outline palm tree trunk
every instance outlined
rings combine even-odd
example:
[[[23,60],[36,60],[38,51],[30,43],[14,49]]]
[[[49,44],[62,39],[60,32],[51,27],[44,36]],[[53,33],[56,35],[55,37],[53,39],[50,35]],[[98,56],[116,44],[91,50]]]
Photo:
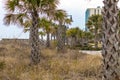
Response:
[[[35,65],[39,63],[40,62],[40,58],[39,45],[39,39],[38,28],[38,24],[37,26],[38,22],[38,15],[36,11],[32,13],[31,12],[32,20],[32,26],[30,28],[30,39],[31,53],[31,64],[34,64]]]
[[[43,40],[43,35],[41,35],[41,40]]]
[[[74,42],[75,38],[73,37],[71,37],[71,48],[75,47],[74,46],[75,40]]]
[[[72,48],[74,49],[76,45],[76,37],[74,37],[76,36],[72,37]]]
[[[95,30],[95,43],[94,41],[96,50],[98,47],[98,42],[97,35],[98,37],[97,30]]]
[[[63,36],[64,34],[63,38],[64,42],[64,47],[66,43],[66,26],[64,24],[63,29]]]
[[[50,41],[54,40],[53,39],[53,35],[52,34],[50,35],[51,37]]]
[[[66,44],[68,47],[68,41],[69,43],[68,37],[66,37]]]
[[[56,39],[56,35],[54,33],[53,38],[54,36],[54,43]]]
[[[120,80],[119,67],[119,61],[118,63],[119,59],[119,37],[118,35],[119,31],[118,26],[119,28],[118,23],[118,11],[119,11],[117,6],[118,0],[104,0],[103,16],[103,35],[102,40],[103,44],[103,48],[102,53],[104,66],[103,64],[103,75],[102,80]]]
[[[48,31],[47,34],[47,38],[46,47],[49,48],[50,46],[50,35]]]
[[[64,46],[65,48],[64,42],[65,44],[64,39],[64,35],[65,37],[64,33],[64,29],[62,28],[64,28],[63,24],[62,26],[60,22],[60,26],[58,28],[57,41],[57,51],[60,52],[64,52],[65,51]]]

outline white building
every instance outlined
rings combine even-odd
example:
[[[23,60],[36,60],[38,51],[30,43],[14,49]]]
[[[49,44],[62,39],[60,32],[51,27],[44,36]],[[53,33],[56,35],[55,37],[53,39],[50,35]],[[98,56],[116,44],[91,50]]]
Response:
[[[100,14],[101,16],[101,11],[103,10],[99,7],[95,8],[88,8],[85,13],[85,25],[86,23],[88,20],[88,19],[90,16]],[[87,32],[87,27],[85,29]]]

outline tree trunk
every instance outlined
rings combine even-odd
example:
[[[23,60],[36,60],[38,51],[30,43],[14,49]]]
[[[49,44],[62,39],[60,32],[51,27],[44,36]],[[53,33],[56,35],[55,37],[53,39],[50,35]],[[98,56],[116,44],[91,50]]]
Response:
[[[71,46],[74,50],[76,43],[76,37],[74,37],[76,36],[72,37],[72,43],[71,41],[72,46]]]
[[[64,26],[60,24],[60,26],[58,28],[57,41],[57,51],[60,52],[64,52],[65,50],[65,46],[64,42],[65,44],[64,39],[65,36],[64,31]]]
[[[68,47],[69,43],[68,45],[69,41],[67,36],[66,39],[66,44]]]
[[[30,39],[31,53],[31,64],[34,64],[35,65],[39,63],[40,61],[40,54],[39,49],[40,51],[39,46],[39,39],[38,28],[38,24],[37,26],[38,22],[38,14],[36,10],[35,12],[31,13],[32,19],[32,26],[30,28]]]
[[[43,35],[41,35],[41,40],[43,40]]]
[[[54,36],[54,43],[56,40],[56,35],[54,33],[53,38]]]
[[[46,47],[49,48],[50,46],[50,35],[48,31],[47,34],[47,38]]]
[[[95,36],[95,42],[94,40],[95,46],[96,50],[98,48],[98,44],[97,33]]]
[[[66,26],[64,24],[63,29],[63,36],[64,34],[63,38],[64,42],[64,47],[66,44]]]
[[[53,35],[52,34],[50,35],[51,37],[50,41],[54,40],[53,39]]]
[[[120,80],[119,67],[120,67],[119,64],[119,37],[118,35],[119,31],[118,26],[119,28],[118,21],[118,10],[119,12],[117,5],[118,1],[117,3],[118,0],[104,0],[103,15],[103,38],[102,36],[103,48],[102,52],[103,60],[103,75],[102,80]]]
[[[95,28],[95,40],[94,41],[96,50],[98,47],[98,31],[97,30],[99,29]],[[97,25],[94,27],[99,27]]]

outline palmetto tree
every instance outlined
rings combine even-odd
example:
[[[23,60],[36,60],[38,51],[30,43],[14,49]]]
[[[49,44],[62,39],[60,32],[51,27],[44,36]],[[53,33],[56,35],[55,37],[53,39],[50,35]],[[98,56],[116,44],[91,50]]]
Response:
[[[58,9],[60,10],[56,10],[54,13],[54,20],[57,21],[59,26],[58,25],[57,36],[57,51],[60,52],[64,52],[65,48],[65,41],[64,43],[65,34],[64,30],[65,26],[64,23],[67,16],[67,14],[64,10]]]
[[[51,37],[55,38],[53,39],[55,43],[57,35],[58,25],[54,23],[52,25],[51,33]]]
[[[71,17],[69,18],[67,17],[64,22],[65,27],[64,30],[65,38],[64,36],[64,41],[65,45],[68,45],[68,38],[66,34],[66,32],[69,27],[69,24],[70,26],[73,21],[72,19],[72,15],[68,15],[66,15]]]
[[[89,18],[86,24],[87,28],[88,26],[89,31],[93,33],[95,36],[94,43],[95,41],[95,47],[98,48],[98,42],[101,37],[100,34],[101,36],[102,23],[102,16],[100,15],[93,15],[90,17]]]
[[[79,43],[83,45],[83,40],[85,43],[86,36],[88,41],[89,40],[92,39],[92,34],[90,32],[86,32],[82,30],[77,27],[74,28],[71,28],[66,31],[67,36],[69,39],[69,41],[68,41],[71,45],[71,47],[74,47],[79,44]]]
[[[118,9],[117,4],[119,0],[104,0],[103,15],[103,35],[102,39],[103,43],[103,48],[102,52],[104,65],[103,68],[104,71],[103,78],[102,80],[120,80],[120,75],[119,70],[120,72],[119,67],[120,67],[119,64],[119,54],[120,56],[119,51],[119,38],[118,33],[119,35],[119,31],[118,26],[119,28],[118,21],[118,14],[119,10]]]
[[[40,57],[39,42],[39,36],[38,29],[39,29],[38,25],[39,17],[42,16],[38,14],[42,13],[40,14],[47,14],[47,16],[52,9],[53,12],[56,8],[59,2],[58,0],[7,0],[6,3],[6,7],[7,13],[4,19],[6,25],[7,23],[8,25],[12,23],[22,25],[23,27],[23,25],[26,21],[30,22],[28,21],[31,20],[31,25],[33,26],[30,26],[30,37],[31,53],[31,63],[36,64],[38,64],[40,61]]]
[[[47,35],[46,47],[49,48],[50,46],[50,35],[52,24],[52,22],[46,18],[42,18],[40,22],[40,24]]]
[[[73,28],[69,29],[66,31],[67,35],[69,38],[70,40],[71,38],[70,44],[71,42],[71,47],[75,47],[77,41],[79,30],[79,28]]]

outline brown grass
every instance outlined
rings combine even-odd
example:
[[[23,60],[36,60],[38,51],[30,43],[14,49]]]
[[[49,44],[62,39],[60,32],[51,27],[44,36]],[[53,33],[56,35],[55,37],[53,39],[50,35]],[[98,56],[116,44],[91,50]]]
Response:
[[[99,75],[101,68],[101,57],[98,55],[90,55],[84,54],[74,50],[68,50],[68,52],[63,54],[64,53],[57,53],[57,51],[52,49],[53,50],[47,49],[43,49],[42,52],[41,57],[41,61],[39,65],[35,66],[29,66],[30,60],[29,62],[30,51],[29,47],[23,47],[27,45],[24,44],[20,45],[21,44],[13,43],[3,43],[5,44],[0,44],[0,51],[1,49],[0,56],[0,80],[98,80]]]

